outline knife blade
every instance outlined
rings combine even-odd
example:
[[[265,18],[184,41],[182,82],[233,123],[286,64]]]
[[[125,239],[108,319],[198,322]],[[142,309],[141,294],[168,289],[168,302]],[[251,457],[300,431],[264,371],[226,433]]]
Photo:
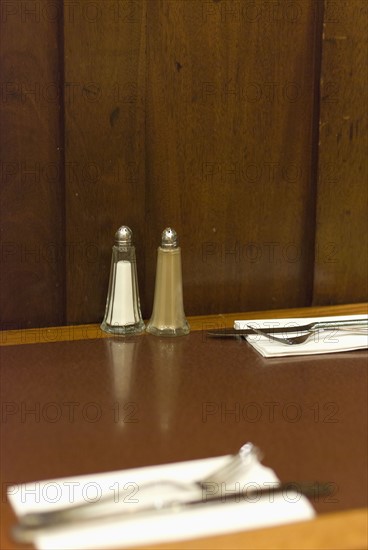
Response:
[[[211,329],[206,332],[207,335],[213,337],[231,337],[247,335],[255,335],[260,333],[270,334],[295,333],[321,329],[338,329],[344,327],[367,326],[368,320],[363,318],[335,321],[329,321],[327,317],[326,321],[317,321],[302,325],[296,326],[291,326],[263,327],[257,328],[257,332],[250,328],[242,329],[227,328],[223,329]],[[254,321],[250,320],[250,324]]]

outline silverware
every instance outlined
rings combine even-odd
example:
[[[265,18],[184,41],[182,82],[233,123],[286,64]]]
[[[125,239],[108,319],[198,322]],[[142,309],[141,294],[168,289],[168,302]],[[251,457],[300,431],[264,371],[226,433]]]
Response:
[[[250,325],[245,329],[215,329],[207,331],[207,335],[213,337],[232,337],[259,334],[267,335],[272,334],[277,334],[294,333],[310,331],[333,329],[341,329],[344,327],[360,327],[358,326],[367,327],[368,325],[368,317],[364,319],[353,319],[337,321],[321,321],[309,323],[304,325],[262,328],[254,327]],[[279,322],[283,322],[281,318]]]
[[[87,516],[77,522],[81,526],[85,526],[90,521],[97,522],[103,526],[104,522],[118,519],[120,521],[131,517],[138,518],[152,514],[167,513],[177,513],[196,506],[220,503],[233,502],[238,502],[242,499],[251,503],[257,501],[263,496],[270,496],[273,502],[274,495],[293,491],[300,496],[306,496],[314,499],[318,502],[320,497],[327,497],[334,493],[334,483],[305,482],[301,483],[295,482],[286,482],[273,486],[261,487],[254,489],[229,492],[227,488],[224,494],[220,489],[220,494],[218,494],[219,484],[216,493],[204,494],[200,498],[184,501],[171,500],[166,502],[162,506],[158,507],[152,506],[140,509],[131,514],[127,514],[119,510],[115,510],[107,515],[99,516],[95,517],[91,516]],[[76,522],[57,522],[35,525],[29,525],[23,522],[23,518],[20,523],[12,528],[12,536],[17,542],[26,543],[32,543],[37,536],[41,534],[50,533],[62,527],[72,525]]]
[[[133,506],[121,508],[111,495],[96,502],[77,504],[51,511],[30,513],[24,515],[13,529],[13,537],[20,542],[29,542],[42,530],[46,528],[54,528],[69,525],[83,521],[98,520],[114,517],[130,517],[153,511],[174,508],[202,502],[202,499],[198,499],[198,495],[209,490],[213,486],[218,487],[223,483],[231,481],[237,473],[246,471],[257,460],[261,458],[260,450],[251,443],[247,443],[240,448],[237,454],[232,455],[227,463],[203,479],[192,482],[178,482],[174,480],[161,480],[142,484],[139,489],[144,490],[151,488],[162,489],[166,487],[174,489],[181,489],[185,492],[181,497],[177,496],[174,500],[169,495],[166,499],[160,495],[152,504],[139,508]]]
[[[310,328],[305,334],[299,336],[295,336],[277,337],[270,333],[265,333],[253,327],[254,332],[271,340],[287,345],[299,345],[306,342],[310,338],[321,330],[328,330],[325,328],[320,328],[319,326]],[[368,334],[368,324],[366,321],[366,325],[363,329],[358,327],[354,330],[354,326],[340,327],[334,327],[337,329],[335,330],[348,331],[351,333],[358,334]]]

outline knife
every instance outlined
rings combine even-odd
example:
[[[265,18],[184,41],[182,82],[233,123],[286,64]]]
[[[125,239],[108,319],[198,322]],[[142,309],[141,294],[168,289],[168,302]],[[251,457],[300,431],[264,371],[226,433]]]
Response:
[[[223,329],[213,329],[207,331],[207,335],[213,337],[229,337],[249,335],[255,335],[261,333],[266,334],[295,333],[309,331],[333,329],[341,329],[343,328],[368,326],[368,317],[364,319],[352,319],[336,321],[319,321],[297,326],[290,326],[259,328],[257,326],[257,332],[250,328],[242,329],[227,328]],[[249,323],[255,322],[250,319]]]
[[[257,502],[261,496],[270,496],[270,502],[274,502],[273,497],[277,494],[285,494],[286,499],[290,498],[287,492],[292,491],[296,492],[299,496],[303,495],[318,501],[320,497],[330,497],[336,490],[335,483],[305,482],[301,483],[295,482],[287,482],[274,486],[261,487],[246,491],[222,492],[210,493],[204,492],[201,497],[183,501],[179,500],[165,500],[156,506],[150,505],[134,511],[109,510],[103,511],[98,515],[73,518],[54,517],[49,521],[50,513],[46,512],[42,518],[42,513],[37,516],[38,521],[34,522],[36,518],[35,514],[27,514],[21,518],[19,523],[12,527],[12,536],[17,542],[32,543],[36,537],[42,534],[50,533],[61,528],[75,525],[79,527],[86,525],[91,522],[95,525],[102,521],[120,520],[144,517],[148,514],[177,513],[196,506],[220,503],[245,501],[251,503]]]

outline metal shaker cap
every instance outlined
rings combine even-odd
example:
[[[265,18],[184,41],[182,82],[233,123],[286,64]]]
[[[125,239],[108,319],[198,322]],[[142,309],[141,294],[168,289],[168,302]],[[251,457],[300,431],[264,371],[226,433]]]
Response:
[[[131,245],[132,241],[132,237],[133,235],[131,229],[127,226],[121,226],[117,231],[115,234],[115,244],[118,245]]]
[[[177,248],[178,244],[178,239],[177,234],[175,230],[171,228],[166,228],[162,233],[162,235],[161,248],[168,249],[172,249]]]

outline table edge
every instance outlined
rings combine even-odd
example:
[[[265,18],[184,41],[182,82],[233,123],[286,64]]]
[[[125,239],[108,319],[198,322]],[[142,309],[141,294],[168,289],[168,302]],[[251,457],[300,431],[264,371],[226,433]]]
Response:
[[[361,508],[351,510],[320,515],[313,520],[287,524],[279,526],[239,532],[225,535],[157,545],[135,547],[135,550],[238,550],[296,550],[355,550],[365,550],[368,546],[368,508]]]
[[[368,302],[363,303],[323,306],[315,306],[287,309],[281,309],[215,314],[187,317],[192,331],[196,331],[232,327],[235,320],[243,318],[254,319],[297,317],[320,316],[352,314],[368,314]],[[98,324],[74,325],[47,327],[24,328],[0,331],[0,347],[5,346],[68,341],[87,340],[105,338],[124,338],[124,336],[113,336],[102,331]],[[138,337],[145,337],[145,333]]]

